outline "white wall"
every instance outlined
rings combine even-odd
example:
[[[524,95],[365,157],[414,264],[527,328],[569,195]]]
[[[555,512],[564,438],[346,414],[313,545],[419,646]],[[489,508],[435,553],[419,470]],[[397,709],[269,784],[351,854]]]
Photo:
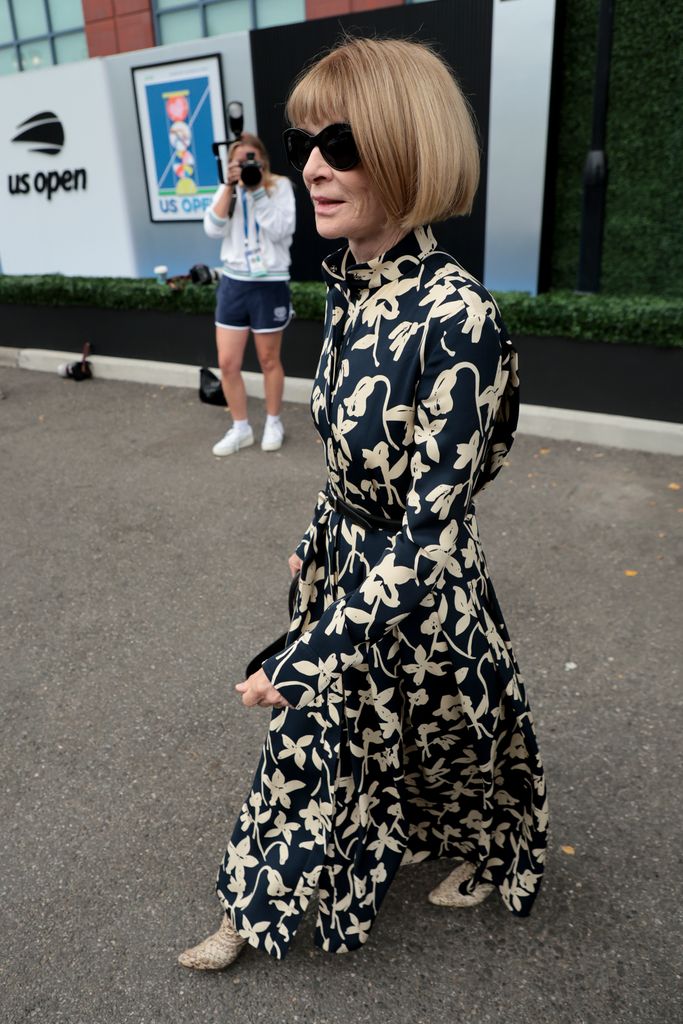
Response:
[[[194,262],[219,263],[219,245],[205,236],[201,223],[152,223],[149,214],[131,71],[133,67],[213,53],[221,54],[225,99],[239,99],[244,103],[245,130],[256,130],[249,35],[242,32],[53,67],[34,72],[0,77],[0,269],[7,274],[38,274],[59,272],[70,275],[117,276],[151,276],[154,265],[165,262],[171,273],[184,273]],[[21,121],[47,109],[56,113],[64,126],[65,142],[58,156],[31,152],[25,144],[11,142]],[[34,192],[35,175],[53,171],[86,169],[86,188],[75,190],[67,176],[69,191],[60,188],[48,201],[47,194]],[[32,190],[27,194],[9,194],[9,180],[26,173]]]
[[[48,273],[57,271],[72,275],[136,275],[136,265],[133,234],[126,213],[126,185],[122,161],[113,127],[110,92],[102,60],[90,60],[23,74],[0,77],[0,264],[4,273]],[[11,142],[21,122],[42,111],[56,112],[64,128],[64,146],[58,155],[30,152],[24,143]],[[74,189],[75,180],[63,177],[66,188],[61,188],[49,198],[47,192],[35,191],[44,183],[44,175],[84,169],[86,174],[85,188]],[[24,174],[29,194],[10,194],[8,182]]]

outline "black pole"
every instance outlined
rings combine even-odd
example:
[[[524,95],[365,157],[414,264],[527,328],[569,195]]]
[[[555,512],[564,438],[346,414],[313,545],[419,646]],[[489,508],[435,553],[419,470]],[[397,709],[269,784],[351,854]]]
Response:
[[[600,283],[605,208],[607,187],[607,163],[605,149],[608,91],[614,11],[614,0],[601,0],[599,22],[591,146],[586,158],[583,173],[583,194],[578,278],[577,289],[583,292],[598,292]]]

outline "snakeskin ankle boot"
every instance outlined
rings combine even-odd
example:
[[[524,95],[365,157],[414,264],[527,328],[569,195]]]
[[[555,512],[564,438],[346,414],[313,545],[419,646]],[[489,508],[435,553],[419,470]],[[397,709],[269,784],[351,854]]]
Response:
[[[246,941],[235,930],[228,916],[224,914],[222,923],[218,931],[211,935],[199,944],[186,950],[178,956],[178,961],[182,966],[197,970],[222,970],[234,962],[241,951]]]

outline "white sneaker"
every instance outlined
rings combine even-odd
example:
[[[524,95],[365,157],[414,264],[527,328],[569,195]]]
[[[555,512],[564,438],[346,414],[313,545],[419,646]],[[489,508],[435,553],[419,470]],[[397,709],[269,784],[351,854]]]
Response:
[[[266,423],[264,430],[261,446],[263,451],[275,451],[281,448],[284,438],[284,427],[279,420],[274,423]]]
[[[254,437],[252,428],[250,426],[246,431],[233,427],[227,431],[223,438],[214,445],[212,449],[213,454],[220,457],[232,454],[242,448],[250,446],[254,443]]]

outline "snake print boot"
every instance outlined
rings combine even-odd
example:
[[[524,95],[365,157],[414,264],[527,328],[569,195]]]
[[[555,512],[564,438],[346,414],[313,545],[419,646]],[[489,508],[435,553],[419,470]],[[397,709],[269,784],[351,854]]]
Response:
[[[428,896],[429,901],[436,905],[454,907],[471,907],[480,904],[493,891],[494,886],[487,883],[478,884],[473,894],[467,894],[460,891],[460,885],[471,877],[475,869],[474,865],[465,861],[453,870]]]
[[[178,962],[185,967],[197,970],[221,970],[233,963],[239,954],[246,941],[235,930],[228,917],[225,913],[219,930],[197,945],[184,951],[178,958]]]

